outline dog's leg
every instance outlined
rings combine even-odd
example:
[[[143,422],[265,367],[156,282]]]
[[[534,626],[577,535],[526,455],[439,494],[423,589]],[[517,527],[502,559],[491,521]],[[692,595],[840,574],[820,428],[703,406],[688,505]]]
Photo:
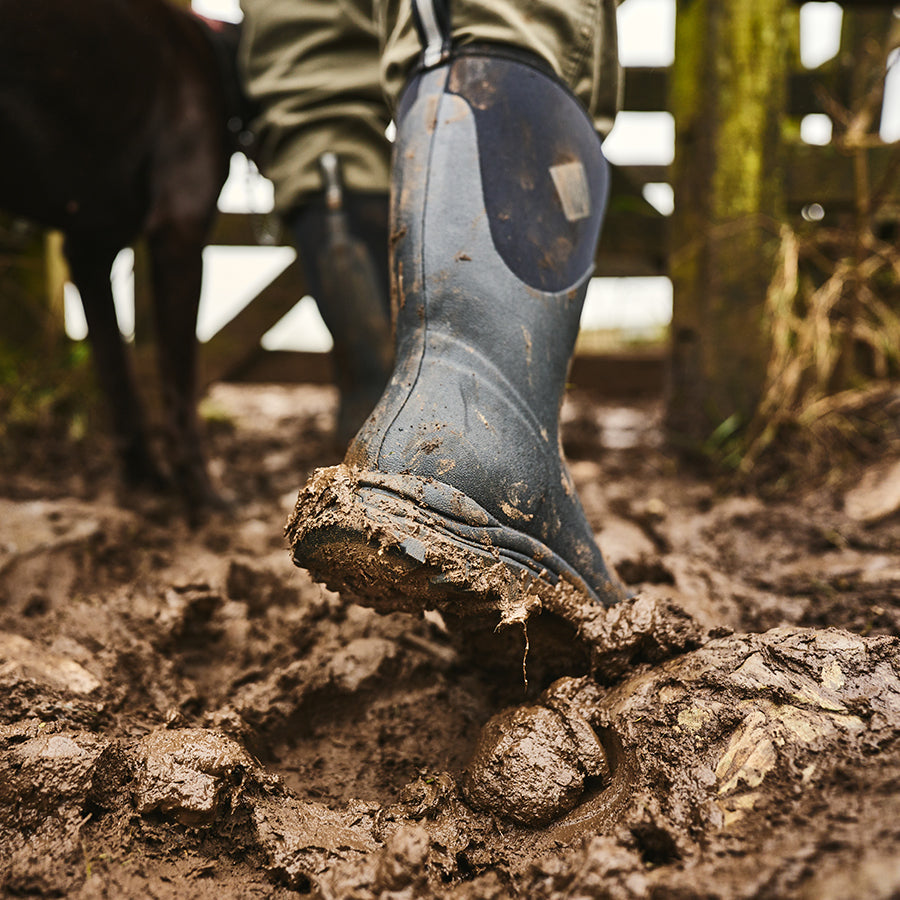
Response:
[[[65,249],[73,280],[80,293],[89,331],[89,338],[99,385],[106,397],[111,414],[113,430],[125,480],[131,486],[162,490],[168,483],[150,454],[144,421],[132,367],[119,329],[110,282],[110,269],[117,250],[110,248],[101,248],[89,240],[69,237]]]
[[[169,457],[177,483],[188,506],[188,514],[195,520],[203,507],[226,505],[212,487],[206,467],[197,412],[198,348],[196,329],[202,277],[202,254],[216,210],[217,197],[228,173],[228,158],[221,121],[221,100],[216,91],[216,80],[198,57],[195,66],[186,66],[176,80],[168,124],[159,135],[149,172],[152,201],[145,227],[152,275],[160,376],[169,434]]]
[[[153,285],[159,368],[167,426],[168,452],[177,486],[182,492],[192,515],[201,507],[222,504],[211,484],[206,468],[196,407],[197,375],[197,350],[196,327],[202,276],[202,252],[206,230],[205,223],[186,221],[159,223],[147,234]]]

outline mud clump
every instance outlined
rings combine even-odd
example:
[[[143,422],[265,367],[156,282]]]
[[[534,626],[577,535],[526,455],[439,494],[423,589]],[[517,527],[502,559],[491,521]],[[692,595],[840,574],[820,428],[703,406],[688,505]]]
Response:
[[[604,610],[580,609],[573,611],[573,620],[578,622],[583,641],[591,647],[591,671],[599,679],[607,683],[612,683],[624,676],[635,666],[648,663],[657,664],[702,645],[710,637],[710,633],[679,605],[666,598],[637,595]]]
[[[373,810],[365,804],[351,804],[341,810],[332,810],[320,803],[303,801],[289,795],[275,783],[264,795],[248,799],[249,831],[241,836],[240,843],[257,858],[270,879],[295,891],[310,892],[313,886],[327,898],[349,896],[342,887],[352,881],[358,886],[375,882],[375,858],[380,846],[373,836]]]
[[[197,729],[158,730],[142,740],[138,749],[137,782],[134,793],[135,807],[140,814],[147,814],[156,811],[184,825],[198,826],[212,822],[223,805],[233,806],[246,774],[257,767],[247,752],[232,739],[213,731]]]
[[[608,772],[603,750],[588,723],[574,713],[568,716],[542,706],[524,706],[502,712],[491,719],[483,729],[465,778],[465,795],[474,806],[531,827],[545,825],[572,809],[582,797],[587,779],[599,779]]]
[[[110,805],[123,780],[129,777],[129,765],[117,744],[85,731],[65,731],[44,727],[43,723],[32,721],[10,726],[0,726],[0,805],[6,812],[3,824],[30,827],[38,826],[66,805]]]
[[[32,681],[75,694],[84,695],[90,694],[100,687],[100,681],[82,666],[73,660],[63,655],[49,652],[23,637],[14,634],[0,633],[0,677],[11,676]]]

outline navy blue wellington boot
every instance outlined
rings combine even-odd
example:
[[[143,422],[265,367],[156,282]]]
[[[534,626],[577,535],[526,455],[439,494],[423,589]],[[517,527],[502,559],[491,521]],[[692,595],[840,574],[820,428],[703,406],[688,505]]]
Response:
[[[573,95],[539,64],[488,48],[465,48],[444,64],[414,76],[401,101],[393,167],[391,240],[392,296],[396,326],[396,367],[381,400],[350,446],[342,465],[316,471],[302,491],[286,530],[295,563],[348,598],[382,610],[435,608],[454,616],[498,615],[501,623],[521,622],[542,609],[577,627],[626,595],[605,565],[563,459],[558,430],[559,410],[607,198],[608,169],[591,122]]]

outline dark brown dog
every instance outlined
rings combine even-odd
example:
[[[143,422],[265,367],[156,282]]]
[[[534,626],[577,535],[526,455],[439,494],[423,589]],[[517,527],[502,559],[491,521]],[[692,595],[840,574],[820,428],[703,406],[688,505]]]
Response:
[[[210,27],[210,23],[159,0],[0,0],[0,208],[63,232],[72,277],[81,294],[100,385],[107,396],[126,479],[131,484],[159,488],[167,481],[149,451],[134,378],[116,319],[110,283],[110,267],[117,253],[143,233],[149,249],[159,365],[167,427],[167,467],[176,487],[193,511],[216,499],[206,472],[196,413],[196,321],[202,274],[202,255],[244,111],[235,69],[237,26]]]

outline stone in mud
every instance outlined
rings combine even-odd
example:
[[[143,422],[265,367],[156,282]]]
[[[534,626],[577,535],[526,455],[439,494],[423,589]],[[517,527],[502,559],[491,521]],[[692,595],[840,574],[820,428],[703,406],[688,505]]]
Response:
[[[850,518],[865,524],[872,524],[888,518],[900,511],[900,459],[882,461],[870,468],[853,488],[846,493],[844,500],[845,511]]]
[[[605,753],[590,726],[573,711],[568,716],[543,706],[525,706],[502,712],[491,719],[483,729],[465,777],[464,788],[468,800],[475,806],[499,816],[530,826],[545,825],[572,809],[584,794],[586,778],[601,778],[606,771]]]
[[[145,814],[156,811],[185,825],[194,826],[209,824],[226,804],[233,805],[235,793],[240,789],[246,774],[257,768],[255,761],[238,743],[222,734],[204,729],[175,729],[156,731],[143,739],[139,748],[138,776],[134,799],[138,812]]]

